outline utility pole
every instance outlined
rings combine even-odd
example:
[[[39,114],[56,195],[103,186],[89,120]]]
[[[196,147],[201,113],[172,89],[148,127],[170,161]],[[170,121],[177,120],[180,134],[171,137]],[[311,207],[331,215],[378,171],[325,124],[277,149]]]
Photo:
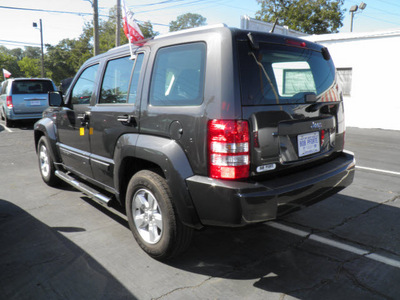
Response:
[[[44,72],[44,58],[43,41],[43,34],[42,19],[40,19],[40,27],[41,43],[41,77],[43,78],[45,77]]]
[[[39,26],[41,41],[41,77],[44,78],[44,57],[43,40],[43,34],[42,23],[42,19],[40,19],[40,28]],[[38,28],[37,23],[34,22],[33,25],[34,28]]]
[[[116,47],[120,46],[120,39],[121,21],[121,0],[117,0],[117,4],[116,27],[116,40],[115,45]]]
[[[98,13],[98,0],[93,0],[93,5],[92,3],[94,13],[93,18],[94,30],[93,28],[94,40],[94,56],[98,55],[99,53],[99,32]]]

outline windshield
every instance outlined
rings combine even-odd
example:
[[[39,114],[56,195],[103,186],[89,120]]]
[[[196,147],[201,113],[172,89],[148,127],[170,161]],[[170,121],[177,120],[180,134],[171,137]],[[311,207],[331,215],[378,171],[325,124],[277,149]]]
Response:
[[[238,43],[241,87],[243,105],[259,105],[305,103],[306,95],[312,94],[317,96],[321,94],[331,87],[335,79],[335,69],[331,59],[325,60],[321,52],[308,49],[283,45],[260,43],[260,49],[254,50],[250,48],[248,42],[240,41]]]
[[[49,80],[17,80],[19,81],[14,81],[12,87],[12,94],[46,94],[50,91],[54,91],[54,88],[52,84]]]

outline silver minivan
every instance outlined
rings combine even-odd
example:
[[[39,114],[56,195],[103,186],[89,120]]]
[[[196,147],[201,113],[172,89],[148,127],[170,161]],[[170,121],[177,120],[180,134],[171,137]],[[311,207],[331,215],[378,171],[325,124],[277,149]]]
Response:
[[[56,87],[51,79],[41,78],[15,78],[13,79],[9,79],[1,83],[0,108],[0,113],[1,119],[6,121],[6,126],[11,127],[16,120],[39,119],[42,117],[42,112],[48,107],[47,98],[48,91],[56,91]]]

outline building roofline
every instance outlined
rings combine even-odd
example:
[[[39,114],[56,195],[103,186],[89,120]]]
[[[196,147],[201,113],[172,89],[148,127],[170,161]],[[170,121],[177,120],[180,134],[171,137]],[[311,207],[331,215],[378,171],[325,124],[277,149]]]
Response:
[[[400,28],[394,28],[394,29],[382,31],[362,32],[357,32],[337,33],[329,34],[315,35],[307,36],[301,38],[316,42],[339,41],[346,40],[355,40],[375,38],[389,37],[396,36],[400,36]]]

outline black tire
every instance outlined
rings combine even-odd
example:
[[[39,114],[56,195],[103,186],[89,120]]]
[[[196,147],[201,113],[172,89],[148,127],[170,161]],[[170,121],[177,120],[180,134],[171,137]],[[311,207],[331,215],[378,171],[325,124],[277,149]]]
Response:
[[[189,247],[193,233],[193,229],[183,225],[179,219],[173,204],[170,190],[165,179],[152,171],[142,170],[135,174],[129,182],[126,197],[126,211],[130,228],[138,244],[147,254],[156,259],[161,260],[169,259],[180,254]]]
[[[14,127],[15,121],[11,120],[5,115],[5,121],[6,127]]]
[[[40,173],[43,180],[47,185],[54,187],[60,185],[61,181],[55,174],[55,170],[54,161],[50,152],[47,140],[43,135],[38,142],[37,151],[39,167]]]

